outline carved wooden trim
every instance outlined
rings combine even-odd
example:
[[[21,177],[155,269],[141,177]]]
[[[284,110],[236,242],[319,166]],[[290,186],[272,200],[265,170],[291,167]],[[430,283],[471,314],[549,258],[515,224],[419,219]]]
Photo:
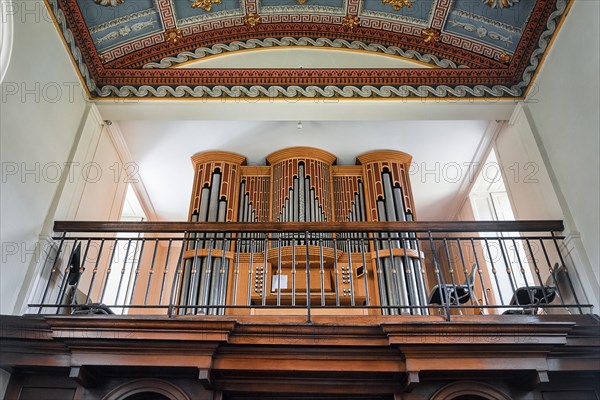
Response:
[[[365,153],[360,155],[356,157],[357,164],[363,165],[375,162],[394,162],[402,164],[410,163],[412,159],[412,156],[406,153],[400,151],[390,150],[381,150]]]
[[[191,400],[189,396],[180,388],[166,381],[158,379],[138,379],[124,384],[118,387],[105,396],[102,400],[127,400],[129,396],[139,393],[149,392],[152,393],[157,393],[165,396],[170,400]]]
[[[467,395],[478,396],[483,400],[511,400],[511,398],[493,386],[485,383],[472,381],[457,381],[449,384],[440,389],[432,396],[430,400],[452,400],[459,396]]]
[[[56,221],[53,228],[54,232],[149,232],[178,233],[186,231],[211,232],[231,232],[250,231],[263,233],[276,232],[397,232],[439,232],[444,233],[455,232],[560,232],[564,230],[563,220],[523,220],[521,221],[426,221],[404,222],[321,222],[255,223],[220,223],[216,222],[204,223],[170,221],[148,222],[94,221]]]
[[[278,163],[285,160],[294,158],[307,159],[314,159],[330,165],[334,164],[336,160],[336,156],[324,150],[318,148],[298,146],[299,147],[294,147],[288,148],[271,153],[266,158],[267,164],[270,165]]]
[[[192,162],[194,166],[204,163],[211,162],[226,162],[241,165],[245,164],[246,160],[244,156],[234,153],[230,152],[218,151],[209,151],[207,152],[197,153],[191,157]]]

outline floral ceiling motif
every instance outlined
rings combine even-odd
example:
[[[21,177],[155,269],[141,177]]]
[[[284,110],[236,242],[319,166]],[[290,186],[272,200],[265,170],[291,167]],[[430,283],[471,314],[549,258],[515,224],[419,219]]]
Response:
[[[322,98],[520,98],[524,96],[550,42],[573,0],[212,0],[46,0],[92,97],[100,98],[145,97],[204,98],[242,97],[259,98]],[[190,61],[200,61],[205,57],[253,49],[294,46],[343,49],[398,57],[419,63],[422,68],[254,69],[191,69],[179,64]]]

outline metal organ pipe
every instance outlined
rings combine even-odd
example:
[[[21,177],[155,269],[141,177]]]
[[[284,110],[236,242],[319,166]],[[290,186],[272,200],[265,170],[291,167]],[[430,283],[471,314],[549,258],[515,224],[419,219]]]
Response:
[[[199,313],[216,315],[222,313],[222,308],[204,308],[195,306],[214,306],[224,305],[229,265],[229,261],[223,257],[214,257],[213,250],[220,250],[224,256],[226,236],[220,233],[215,234],[209,233],[203,234],[191,234],[187,249],[195,251],[194,257],[185,261],[181,282],[180,303],[185,306],[192,306],[192,308],[186,308],[180,313],[191,314]],[[221,169],[215,168],[210,177],[210,186],[206,185],[201,189],[198,211],[192,213],[191,220],[201,222],[225,222],[227,214],[227,202],[224,197],[220,198],[222,179]],[[196,254],[201,249],[208,249],[208,256],[202,256]]]
[[[378,221],[413,221],[410,183],[405,172],[411,156],[398,152],[390,151],[374,152],[359,156],[357,166],[334,166],[335,156],[318,149],[293,148],[268,155],[266,167],[242,166],[242,156],[236,167],[232,153],[213,152],[195,156],[196,176],[190,221],[225,222],[237,215],[238,222],[306,222],[341,221],[357,222]],[[281,251],[282,246],[292,246],[292,272],[297,267],[294,262],[296,246],[305,244],[329,247],[348,253],[335,262],[341,262],[342,277],[341,285],[356,286],[357,290],[362,290],[352,271],[358,270],[365,271],[363,294],[345,289],[346,299],[355,300],[372,288],[378,289],[384,314],[398,315],[412,306],[426,306],[427,298],[423,268],[417,236],[413,233],[402,232],[382,233],[373,237],[366,233],[342,232],[335,236],[316,232],[306,234],[274,233],[271,240],[264,234],[246,232],[237,234],[234,239],[222,233],[190,234],[185,240],[186,257],[181,276],[180,304],[197,308],[182,309],[182,313],[222,314],[228,296],[228,277],[231,271],[234,280],[232,288],[246,286],[237,284],[237,276],[248,277],[248,304],[259,291],[261,303],[265,303],[270,285],[265,278],[274,273],[286,273],[285,251]],[[336,270],[331,277],[332,283],[336,282],[336,304],[340,301],[341,289]],[[278,247],[284,258],[278,257],[278,264],[272,264],[273,252],[268,252],[268,247]],[[320,248],[320,276],[329,276],[321,269],[330,267]],[[235,249],[232,262],[225,253],[230,247]],[[189,250],[202,250],[201,256],[191,256]],[[256,289],[254,280],[262,280],[262,289]],[[323,302],[325,290],[321,281],[321,304]],[[238,168],[241,173],[232,175],[230,168]],[[295,286],[295,277],[292,273],[290,285]],[[278,303],[284,299],[278,291]],[[219,161],[221,155],[229,161]],[[294,292],[290,301],[295,304]],[[374,259],[368,254],[373,251]]]
[[[416,240],[409,240],[417,236],[404,232],[394,233],[387,235],[381,235],[382,238],[388,236],[388,245],[382,244],[382,249],[387,247],[390,252],[389,257],[383,256],[382,262],[384,282],[380,282],[380,296],[387,299],[389,306],[398,306],[398,309],[391,308],[388,313],[395,314],[402,312],[402,306],[417,306],[426,305],[425,281],[420,258],[409,257],[407,251],[412,250],[417,250]],[[376,201],[378,220],[383,221],[398,221],[402,222],[412,220],[412,214],[407,209],[404,203],[404,195],[402,186],[397,183],[393,183],[391,171],[383,169],[381,177],[383,196]],[[403,249],[403,256],[394,256],[393,249]],[[426,310],[411,309],[412,314],[423,314]]]

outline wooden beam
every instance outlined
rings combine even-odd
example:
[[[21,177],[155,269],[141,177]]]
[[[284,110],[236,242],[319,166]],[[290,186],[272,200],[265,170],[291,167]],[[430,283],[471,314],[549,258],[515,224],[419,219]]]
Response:
[[[562,220],[524,220],[522,221],[463,221],[459,222],[437,221],[395,222],[323,222],[319,223],[307,222],[267,223],[248,223],[226,222],[215,223],[166,221],[156,222],[81,221],[56,221],[54,225],[54,232],[157,232],[167,233],[200,232],[240,232],[247,231],[268,233],[273,232],[416,232],[450,233],[469,232],[562,232],[565,228]]]

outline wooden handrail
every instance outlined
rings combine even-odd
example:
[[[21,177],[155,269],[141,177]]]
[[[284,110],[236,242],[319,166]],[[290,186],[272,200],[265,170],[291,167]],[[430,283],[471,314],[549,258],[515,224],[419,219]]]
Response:
[[[322,222],[250,223],[228,222],[186,222],[176,221],[144,222],[90,221],[55,221],[54,226],[54,232],[160,232],[166,233],[187,232],[258,232],[262,233],[277,232],[418,232],[562,232],[565,228],[562,220],[523,220],[519,221],[430,221],[404,222]]]

